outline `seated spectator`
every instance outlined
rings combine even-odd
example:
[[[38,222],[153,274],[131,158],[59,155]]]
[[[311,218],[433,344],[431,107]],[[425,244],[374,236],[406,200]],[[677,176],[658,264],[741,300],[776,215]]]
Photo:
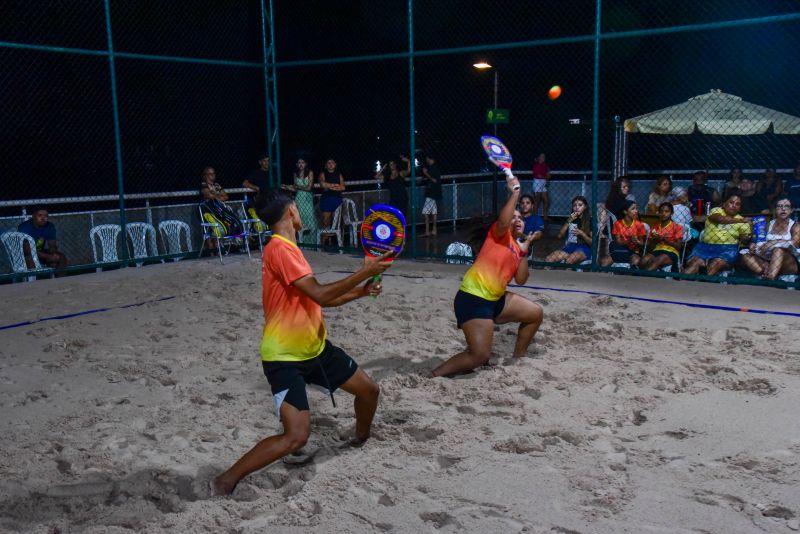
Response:
[[[800,164],[795,166],[792,176],[787,180],[784,189],[796,211],[800,207]]]
[[[777,178],[775,168],[767,168],[764,173],[759,179],[755,186],[755,193],[764,199],[768,207],[772,207],[778,197],[784,195],[783,181]],[[742,212],[747,213],[744,208]]]
[[[61,269],[67,267],[67,257],[58,250],[56,228],[49,220],[49,214],[47,209],[43,207],[32,207],[31,212],[31,218],[18,226],[18,231],[29,235],[34,239],[36,246],[36,253],[41,265],[52,268]],[[23,245],[23,251],[28,269],[33,269],[34,265],[30,245],[26,241]]]
[[[720,199],[719,194],[715,189],[707,185],[707,173],[704,171],[698,171],[693,174],[692,184],[687,190],[691,207],[694,206],[699,199],[705,204],[710,202],[713,205],[718,204]]]
[[[672,191],[670,196],[673,207],[673,211],[672,220],[683,227],[684,233],[691,232],[693,240],[700,234],[692,229],[692,217],[690,209],[688,205],[688,193],[683,187],[677,186]]]
[[[624,215],[623,211],[627,201],[636,201],[635,197],[630,193],[631,185],[630,179],[626,176],[620,176],[612,182],[610,190],[605,202],[605,208],[614,215],[616,219],[621,219]]]
[[[258,160],[258,168],[251,171],[243,181],[242,186],[243,187],[248,189],[254,193],[254,197],[263,191],[266,192],[269,188],[269,172],[270,160],[268,154],[261,154]]]
[[[683,244],[684,232],[684,227],[673,220],[674,210],[673,205],[669,202],[664,202],[658,207],[659,222],[651,227],[648,244],[653,244],[652,251],[643,257],[640,264],[643,269],[650,271],[654,271],[668,266],[677,267],[680,261],[680,255],[679,250]]]
[[[740,168],[731,169],[730,177],[723,187],[722,197],[727,198],[731,192],[735,189],[739,189],[741,181],[743,177],[742,172]]]
[[[647,235],[647,231],[643,223],[638,220],[638,208],[635,202],[628,200],[623,209],[623,217],[617,220],[612,227],[612,240],[609,246],[609,256],[601,258],[600,264],[607,267],[613,263],[625,263],[637,268],[641,260],[642,249]]]
[[[519,208],[524,225],[523,235],[526,237],[533,234],[529,248],[529,256],[533,249],[533,243],[541,239],[543,234],[544,224],[543,218],[536,213],[535,203],[533,195],[525,193],[520,196],[520,204]]]
[[[777,198],[775,209],[775,217],[769,224],[765,241],[751,244],[742,254],[741,261],[748,269],[766,279],[773,280],[783,274],[798,274],[798,259],[795,252],[800,245],[800,223],[796,223],[791,217],[794,206],[786,195]]]
[[[705,223],[705,227],[700,241],[695,247],[689,257],[684,273],[695,274],[699,272],[700,268],[705,267],[708,275],[715,275],[721,271],[731,269],[736,261],[741,243],[750,239],[752,220],[739,214],[741,206],[741,199],[735,192],[725,200],[722,206],[712,209]]]
[[[660,204],[670,201],[670,195],[672,188],[672,180],[667,176],[665,175],[658,178],[655,183],[653,191],[650,193],[646,207],[646,213],[650,214],[654,214],[658,213]]]
[[[741,209],[741,213],[748,215],[753,214],[769,214],[769,205],[764,197],[756,192],[755,187],[752,181],[746,178],[741,180],[740,184],[739,195],[742,201]]]
[[[226,203],[229,198],[228,194],[216,180],[216,175],[214,167],[204,167],[202,174],[202,180],[200,186],[200,192],[203,199],[202,204],[208,212],[205,216],[207,218],[206,222],[215,222],[221,224],[225,231],[226,236],[238,235],[243,233],[242,223],[233,210]],[[214,251],[213,240],[209,239],[206,244],[210,250]]]
[[[576,196],[571,201],[572,211],[558,234],[558,238],[566,238],[565,246],[560,250],[553,251],[545,258],[546,262],[554,263],[563,261],[568,264],[576,264],[591,259],[592,255],[591,251],[592,237],[591,222],[592,218],[588,203],[584,196]]]

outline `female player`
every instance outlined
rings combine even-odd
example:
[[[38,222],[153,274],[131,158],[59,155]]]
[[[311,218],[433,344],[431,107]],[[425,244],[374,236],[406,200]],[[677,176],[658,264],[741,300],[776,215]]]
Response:
[[[512,277],[518,284],[524,284],[529,276],[527,252],[533,237],[533,232],[523,238],[524,225],[520,212],[515,209],[520,195],[519,189],[513,189],[520,184],[516,178],[509,178],[507,182],[509,196],[497,220],[490,229],[474,265],[467,271],[454,301],[457,326],[463,330],[468,349],[453,356],[432,371],[433,376],[449,376],[469,371],[488,362],[491,353],[494,325],[515,322],[520,323],[513,355],[518,358],[524,356],[543,319],[542,307],[517,294],[505,291]]]

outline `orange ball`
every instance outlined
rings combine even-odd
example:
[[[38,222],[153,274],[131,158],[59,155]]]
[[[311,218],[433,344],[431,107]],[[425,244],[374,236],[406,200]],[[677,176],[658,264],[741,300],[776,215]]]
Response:
[[[550,88],[548,92],[548,96],[550,100],[555,100],[561,96],[562,90],[560,86],[559,85],[555,85]]]

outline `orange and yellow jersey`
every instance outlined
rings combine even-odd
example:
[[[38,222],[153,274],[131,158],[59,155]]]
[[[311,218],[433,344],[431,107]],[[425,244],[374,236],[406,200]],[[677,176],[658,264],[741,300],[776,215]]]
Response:
[[[310,359],[319,355],[325,347],[326,332],[321,306],[294,286],[294,282],[314,273],[297,245],[279,235],[273,235],[262,254],[262,299],[265,321],[260,349],[261,359],[265,361],[301,361]]]
[[[665,239],[672,242],[681,242],[683,239],[683,228],[681,225],[677,224],[672,221],[668,221],[663,227],[660,222],[652,227],[651,233],[656,233]],[[668,251],[680,256],[680,254],[678,250],[664,243],[660,243],[654,247],[653,251]]]
[[[491,227],[485,241],[475,262],[464,276],[460,290],[479,297],[489,301],[497,301],[505,294],[507,285],[514,276],[521,260],[519,246],[509,230],[499,238],[495,236],[494,231],[497,224],[496,221]]]

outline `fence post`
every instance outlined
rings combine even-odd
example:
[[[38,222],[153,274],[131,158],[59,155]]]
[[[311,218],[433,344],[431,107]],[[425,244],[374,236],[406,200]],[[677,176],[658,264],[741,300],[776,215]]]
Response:
[[[125,239],[126,233],[126,224],[123,167],[122,163],[121,142],[118,102],[116,81],[115,60],[114,54],[109,0],[104,0],[105,17],[107,40],[107,50],[109,62],[110,81],[115,143],[115,149],[119,199],[119,217],[122,237]],[[121,249],[123,261],[129,258],[127,246],[123,246]]]
[[[416,206],[416,169],[415,124],[414,72],[413,9],[413,0],[408,0],[408,43],[409,57],[408,62],[409,84],[409,104],[410,150],[409,157],[411,161],[411,215],[410,219],[411,229],[411,240],[412,244],[411,251],[412,258],[417,256],[416,232],[416,215],[417,211]]]
[[[592,218],[591,224],[592,234],[592,255],[591,270],[596,271],[598,267],[599,245],[599,232],[597,226],[598,215],[596,206],[598,193],[598,186],[597,182],[599,158],[599,93],[601,26],[602,0],[596,0],[596,13],[594,43],[594,69],[593,92],[592,160],[592,198],[590,203]]]

